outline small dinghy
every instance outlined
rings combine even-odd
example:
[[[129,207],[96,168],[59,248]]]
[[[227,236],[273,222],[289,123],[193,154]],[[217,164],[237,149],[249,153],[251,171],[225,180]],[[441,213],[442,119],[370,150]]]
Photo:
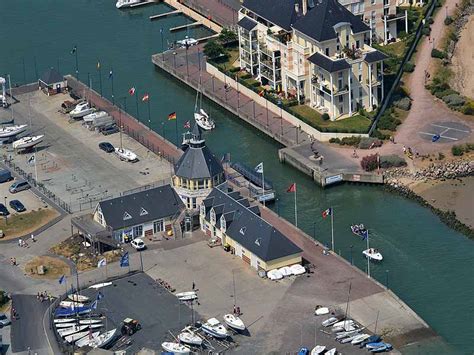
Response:
[[[180,301],[190,301],[198,298],[197,293],[194,291],[189,291],[185,292],[177,293],[176,296]]]
[[[67,308],[74,308],[83,307],[85,306],[84,303],[80,303],[72,301],[61,301],[59,305],[60,307]]]
[[[88,301],[89,299],[89,297],[83,295],[71,294],[67,296],[69,297],[68,298],[73,301],[77,302],[81,302],[83,303]]]
[[[368,248],[370,249],[367,249],[362,252],[365,257],[368,258],[372,261],[381,261],[383,260],[383,256],[382,255],[378,250],[379,249],[372,248]]]
[[[207,320],[207,322],[202,325],[201,329],[206,333],[216,338],[224,339],[228,337],[227,329],[215,318],[211,318]]]
[[[163,350],[175,354],[190,354],[191,349],[182,344],[174,342],[163,342],[162,345]]]
[[[6,138],[14,136],[23,132],[27,129],[27,125],[25,124],[21,125],[16,125],[0,128],[0,138]]]
[[[89,344],[95,337],[99,336],[100,332],[93,332],[95,333],[86,332],[89,333],[85,336],[79,339],[75,342],[75,345],[79,348],[89,345]]]
[[[76,315],[81,315],[86,314],[92,311],[93,310],[89,307],[78,307],[73,309],[69,308],[57,308],[55,311],[55,316],[58,317],[68,317]]]
[[[346,331],[342,331],[336,334],[335,340],[341,340],[355,335],[356,336],[360,333],[361,329],[354,329],[356,330]]]
[[[296,264],[289,267],[291,268],[292,274],[298,276],[296,275],[301,275],[305,273],[306,273],[306,269],[301,265],[300,264]]]
[[[243,321],[238,317],[232,314],[225,314],[223,318],[224,318],[225,323],[230,327],[236,330],[241,331],[245,330],[247,328],[246,327]]]
[[[128,149],[122,148],[115,148],[115,154],[123,161],[131,162],[135,162],[138,161],[137,155],[135,153]]]
[[[82,331],[88,328],[88,326],[86,325],[74,325],[73,327],[61,329],[57,331],[59,335],[63,337],[77,333]]]
[[[293,273],[291,268],[287,266],[284,266],[284,267],[277,269],[283,276],[284,277],[290,276],[294,274]]]
[[[324,354],[327,355],[336,355],[337,353],[337,349],[335,348],[333,348],[329,350]]]
[[[367,238],[368,232],[364,225],[362,224],[358,224],[360,225],[354,224],[356,225],[352,225],[350,228],[353,234],[362,238],[363,239]]]
[[[273,281],[282,279],[283,277],[282,273],[277,269],[274,269],[267,272],[267,277],[271,280]]]
[[[371,351],[369,352],[376,353],[383,352],[392,350],[392,345],[388,343],[380,342],[382,343],[374,343],[376,344],[380,344],[379,346],[368,349]]]
[[[344,319],[344,317],[342,316],[335,316],[337,317],[332,317],[322,322],[322,326],[327,327],[331,326]]]
[[[352,342],[352,340],[356,338],[358,335],[359,334],[354,334],[352,335],[351,335],[340,340],[340,343],[343,344],[347,343]]]
[[[203,342],[203,339],[199,336],[186,327],[177,337],[179,341],[183,343],[192,345],[201,346]]]
[[[83,320],[81,320],[80,319],[79,324],[95,324],[100,323],[103,321],[100,319],[87,319]]]
[[[368,339],[371,336],[367,334],[359,334],[361,335],[357,335],[353,340],[352,338],[351,344],[353,345],[357,345]]]
[[[380,342],[381,341],[381,337],[377,335],[372,335],[367,339],[365,340],[360,343],[360,348],[362,348],[366,346],[367,344],[372,343]]]
[[[27,136],[13,142],[12,144],[12,148],[15,149],[24,149],[31,148],[42,142],[43,140],[44,135],[38,135],[36,136]]]
[[[92,338],[92,340],[87,345],[93,348],[100,348],[104,347],[108,345],[114,340],[117,330],[116,328],[111,330],[110,330],[97,336]]]
[[[310,354],[312,355],[316,355],[321,354],[325,351],[326,347],[327,346],[317,345],[312,349]]]
[[[76,325],[75,321],[74,323],[56,323],[55,326],[57,328],[70,328]]]
[[[329,314],[329,309],[328,307],[324,307],[321,305],[317,305],[315,308],[315,315],[324,315]]]
[[[108,286],[112,285],[112,282],[103,282],[105,283],[101,283],[89,286],[89,289],[98,289]]]
[[[54,318],[53,323],[57,324],[60,323],[75,323],[76,321],[76,319],[74,318],[57,318],[59,319],[55,319]]]
[[[84,331],[72,334],[72,335],[65,336],[64,339],[66,342],[71,343],[75,342],[89,335],[90,333],[89,329],[88,331]]]

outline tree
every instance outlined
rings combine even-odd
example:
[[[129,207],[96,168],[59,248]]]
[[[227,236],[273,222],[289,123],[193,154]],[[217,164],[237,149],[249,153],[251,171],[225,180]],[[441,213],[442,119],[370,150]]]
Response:
[[[210,40],[212,41],[207,42],[205,46],[204,47],[204,52],[206,56],[210,59],[213,59],[222,56],[226,55],[226,51],[222,45],[215,40]]]
[[[219,41],[223,44],[225,44],[237,41],[239,39],[238,38],[237,34],[233,31],[227,28],[223,28],[218,37]]]

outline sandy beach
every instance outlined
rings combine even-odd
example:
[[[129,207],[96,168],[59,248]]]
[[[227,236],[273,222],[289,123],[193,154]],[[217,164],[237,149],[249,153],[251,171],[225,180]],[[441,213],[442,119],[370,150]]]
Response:
[[[452,86],[463,95],[474,98],[474,46],[472,45],[474,38],[474,16],[471,16],[463,29],[459,40],[456,46],[453,58],[452,59],[452,67],[454,74],[452,82]]]

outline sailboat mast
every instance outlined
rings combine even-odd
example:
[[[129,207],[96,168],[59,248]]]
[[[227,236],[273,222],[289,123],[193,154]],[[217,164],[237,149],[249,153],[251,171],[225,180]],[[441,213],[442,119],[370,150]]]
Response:
[[[367,229],[367,255],[368,253],[367,258],[367,270],[368,276],[370,279],[370,258],[369,241],[369,232]]]
[[[234,303],[234,307],[236,306],[237,302],[236,298],[235,285],[235,280],[234,269],[232,273],[233,277],[233,289]]]

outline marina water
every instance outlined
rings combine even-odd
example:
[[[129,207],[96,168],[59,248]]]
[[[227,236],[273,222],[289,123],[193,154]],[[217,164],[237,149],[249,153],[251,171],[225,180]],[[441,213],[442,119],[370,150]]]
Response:
[[[383,251],[384,262],[370,266],[372,275],[391,289],[420,315],[442,338],[437,343],[416,344],[401,350],[405,353],[421,354],[430,353],[472,354],[474,350],[473,335],[474,249],[473,242],[447,227],[427,209],[375,186],[343,185],[322,190],[306,176],[279,162],[277,152],[280,146],[276,143],[215,105],[204,100],[204,108],[210,112],[217,124],[217,130],[205,134],[209,146],[219,156],[229,152],[232,159],[254,166],[263,160],[265,169],[265,176],[273,182],[278,194],[278,202],[271,207],[290,221],[294,221],[293,195],[284,191],[293,182],[297,183],[299,227],[323,243],[330,245],[330,221],[321,219],[321,211],[332,206],[335,212],[335,250],[348,260],[352,260],[356,266],[365,271],[366,263],[361,254],[366,244],[350,233],[349,225],[362,222],[369,228],[371,245]],[[150,126],[171,141],[176,142],[175,123],[167,121],[167,114],[177,111],[180,138],[185,121],[192,120],[195,95],[190,89],[155,69],[151,62],[151,55],[161,51],[162,43],[183,39],[185,35],[196,38],[207,36],[211,33],[202,27],[170,34],[168,28],[191,22],[181,15],[150,22],[148,16],[169,11],[169,7],[163,4],[122,11],[117,10],[113,0],[39,1],[17,0],[1,0],[0,5],[0,32],[3,37],[0,54],[0,73],[11,73],[13,85],[32,81],[49,67],[59,68],[62,74],[75,73],[75,55],[70,54],[72,47],[77,46],[79,77],[84,82],[89,80],[95,90],[100,91],[98,62],[101,70],[103,94],[111,99],[112,80],[108,74],[112,70],[115,102],[124,105],[131,114],[137,116],[135,98],[128,96],[128,88],[135,86],[139,97],[148,92],[150,99]],[[148,107],[140,100],[138,104],[139,118],[148,125]],[[163,42],[160,31],[163,27]]]

